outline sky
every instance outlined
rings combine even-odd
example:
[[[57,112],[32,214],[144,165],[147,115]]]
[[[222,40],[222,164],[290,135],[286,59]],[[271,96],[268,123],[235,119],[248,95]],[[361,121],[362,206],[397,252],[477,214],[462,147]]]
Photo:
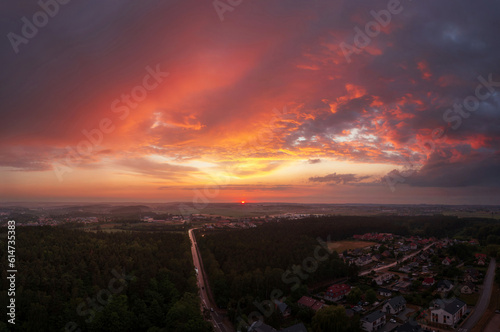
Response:
[[[223,0],[210,1],[132,0],[88,1],[44,0],[1,2],[0,95],[0,201],[37,201],[254,202],[440,204],[498,204],[500,200],[500,45],[498,41],[500,2],[439,1]]]

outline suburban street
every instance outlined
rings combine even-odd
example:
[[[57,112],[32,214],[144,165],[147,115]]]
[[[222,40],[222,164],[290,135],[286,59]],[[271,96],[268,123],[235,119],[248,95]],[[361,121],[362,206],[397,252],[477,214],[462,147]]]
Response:
[[[483,287],[480,296],[476,305],[474,311],[464,324],[462,327],[461,331],[465,332],[469,330],[475,326],[479,321],[486,311],[489,304],[493,287],[496,266],[496,262],[494,258],[491,258],[488,270],[484,280]]]
[[[201,257],[193,231],[195,229],[189,229],[189,237],[192,244],[191,248],[193,259],[194,265],[198,270],[197,276],[197,280],[202,307],[209,309],[213,308],[213,311],[210,312],[211,318],[211,322],[216,332],[229,332],[234,330],[219,312],[215,304],[210,299],[212,298],[208,295],[209,289],[209,285],[204,272],[202,264]]]
[[[377,268],[371,269],[366,270],[359,273],[359,276],[363,276],[371,273],[371,271],[379,272],[380,271],[388,269],[397,265],[398,262],[396,261],[390,264],[381,266]],[[413,253],[403,257],[401,260],[402,261],[412,257],[416,255],[422,251],[424,251],[428,249],[434,245],[433,243],[428,245],[422,249],[417,251]]]

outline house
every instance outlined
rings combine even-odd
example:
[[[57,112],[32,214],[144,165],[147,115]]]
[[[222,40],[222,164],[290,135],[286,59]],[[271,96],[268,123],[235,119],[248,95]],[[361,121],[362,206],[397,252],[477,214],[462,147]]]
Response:
[[[392,295],[392,291],[388,289],[384,288],[379,288],[378,290],[378,294],[385,297],[391,297]]]
[[[456,298],[448,302],[440,299],[434,301],[434,307],[431,311],[431,322],[436,323],[448,325],[453,327],[457,324],[464,315],[467,309],[467,305],[462,301]]]
[[[361,326],[364,331],[370,332],[375,331],[383,327],[386,323],[386,314],[379,310],[372,313],[361,318]]]
[[[477,265],[480,266],[484,266],[486,265],[485,260],[481,259],[478,259],[476,262]]]
[[[394,277],[394,274],[390,273],[386,273],[382,274],[373,279],[377,284],[378,285],[380,286],[389,281]]]
[[[404,292],[408,292],[410,290],[411,286],[411,282],[409,281],[400,281],[400,282],[392,288],[396,291]]]
[[[452,265],[451,264],[451,259],[447,257],[444,259],[443,258],[442,264],[446,266]]]
[[[417,250],[418,247],[416,243],[411,243],[410,245],[410,249],[413,250]]]
[[[363,266],[368,264],[372,262],[372,260],[371,256],[367,255],[363,256],[362,256],[357,259],[356,258],[355,264],[359,266]]]
[[[461,286],[460,290],[462,294],[470,294],[474,292],[475,290],[475,285],[471,282],[466,282]]]
[[[275,307],[283,318],[289,317],[291,314],[291,310],[286,303],[280,301],[276,299],[274,300],[275,306]]]
[[[383,252],[382,255],[383,257],[388,258],[389,258],[393,256],[391,252],[388,250],[387,250]]]
[[[478,282],[480,277],[481,277],[481,273],[478,270],[474,269],[468,269],[465,271],[464,280],[464,281],[477,282]]]
[[[317,311],[321,309],[326,306],[324,302],[319,301],[307,296],[304,296],[296,302],[301,307],[306,307],[311,309],[315,311]]]
[[[327,290],[324,297],[326,300],[333,301],[338,301],[345,297],[349,292],[350,292],[351,288],[349,285],[343,284],[336,284],[331,286],[327,289]]]
[[[442,280],[437,283],[437,288],[438,292],[448,292],[455,286],[448,280]]]
[[[475,259],[477,260],[481,260],[480,259],[484,261],[486,260],[487,256],[486,254],[480,253],[476,253],[475,255]]]
[[[382,311],[388,313],[395,315],[396,314],[405,310],[406,308],[406,301],[403,296],[397,296],[387,301],[382,307]]]
[[[435,284],[435,279],[430,277],[426,278],[425,278],[422,283],[423,286],[431,286]]]
[[[419,324],[413,321],[410,321],[398,327],[393,331],[397,332],[422,332],[424,331]]]

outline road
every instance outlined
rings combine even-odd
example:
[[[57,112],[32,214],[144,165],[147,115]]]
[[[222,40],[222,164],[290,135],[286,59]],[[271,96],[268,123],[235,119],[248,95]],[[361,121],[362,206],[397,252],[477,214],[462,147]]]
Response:
[[[474,310],[462,327],[462,331],[467,331],[474,327],[479,321],[486,311],[486,310],[489,305],[490,300],[493,287],[496,266],[496,262],[494,258],[491,258],[489,266],[484,280],[483,287],[481,293]]]
[[[388,269],[397,265],[398,261],[396,261],[392,263],[387,265],[384,265],[380,267],[373,269],[369,269],[365,271],[359,273],[359,276],[363,276],[371,273],[371,271],[379,272],[379,271]],[[412,257],[423,251],[427,250],[435,244],[433,243],[432,243],[422,249],[417,251],[413,253],[403,257],[403,258],[399,260],[402,261]]]
[[[192,244],[191,248],[193,259],[194,266],[198,269],[197,280],[202,307],[210,309],[213,308],[214,312],[210,312],[211,318],[211,322],[216,332],[230,332],[234,331],[227,321],[219,311],[216,305],[210,300],[211,298],[208,294],[209,289],[209,285],[202,264],[201,257],[195,237],[193,231],[195,229],[190,229],[188,233]]]

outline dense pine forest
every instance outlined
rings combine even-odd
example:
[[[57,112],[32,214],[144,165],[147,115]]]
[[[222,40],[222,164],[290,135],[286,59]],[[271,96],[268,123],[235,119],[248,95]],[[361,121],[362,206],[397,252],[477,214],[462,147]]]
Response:
[[[17,313],[15,331],[205,331],[211,331],[211,325],[202,319],[190,249],[190,243],[186,233],[150,233],[144,232],[124,233],[92,233],[55,227],[18,227],[17,232],[17,280],[16,301]],[[1,279],[0,306],[7,307],[6,251],[0,250]],[[6,331],[5,314],[0,323],[0,331]]]

